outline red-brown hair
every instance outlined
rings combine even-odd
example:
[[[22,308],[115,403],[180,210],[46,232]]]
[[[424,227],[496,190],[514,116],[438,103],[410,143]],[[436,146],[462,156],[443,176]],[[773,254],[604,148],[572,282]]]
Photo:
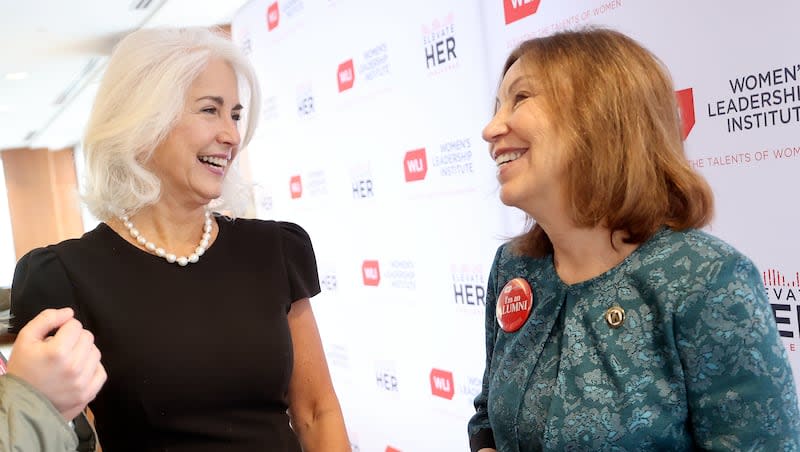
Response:
[[[554,124],[566,145],[565,188],[572,221],[579,227],[606,226],[612,231],[625,231],[626,243],[643,243],[663,225],[677,230],[704,227],[710,221],[713,210],[713,195],[705,179],[691,168],[685,157],[681,134],[681,124],[673,85],[667,69],[654,55],[632,39],[618,32],[606,29],[587,29],[560,33],[523,42],[508,56],[502,75],[519,59],[541,88]],[[540,226],[534,224],[529,231],[515,239],[516,250],[537,257],[552,253],[552,243]]]

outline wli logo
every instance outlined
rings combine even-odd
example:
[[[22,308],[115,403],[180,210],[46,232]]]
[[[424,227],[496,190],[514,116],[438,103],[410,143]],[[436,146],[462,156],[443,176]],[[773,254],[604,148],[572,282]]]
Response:
[[[280,13],[279,12],[279,6],[278,2],[274,2],[267,7],[266,17],[267,21],[268,31],[274,30],[279,24]]]
[[[676,91],[676,95],[682,129],[682,140],[686,139],[693,128],[695,124],[695,110],[693,92],[693,88],[688,88],[682,90]]]
[[[424,147],[416,150],[409,151],[405,154],[404,163],[405,182],[419,181],[425,179],[427,172],[427,166],[426,151]]]
[[[540,4],[541,0],[503,0],[505,20],[505,25],[509,24],[536,13]]]
[[[432,394],[438,397],[444,398],[448,400],[452,400],[454,393],[454,384],[452,372],[434,368],[430,372],[429,376]]]
[[[338,66],[337,73],[338,90],[341,92],[351,89],[353,87],[355,75],[354,70],[353,60],[349,59]]]
[[[366,286],[378,286],[380,283],[380,272],[379,261],[375,260],[364,260],[362,264],[362,272],[363,284]]]
[[[295,175],[291,176],[289,185],[291,198],[293,199],[297,199],[301,197],[303,193],[301,175]]]

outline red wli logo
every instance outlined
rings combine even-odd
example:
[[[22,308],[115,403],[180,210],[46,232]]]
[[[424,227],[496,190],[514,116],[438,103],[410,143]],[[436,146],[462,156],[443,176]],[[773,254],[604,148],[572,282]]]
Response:
[[[425,178],[427,171],[427,164],[425,148],[422,148],[406,152],[404,160],[404,170],[406,183],[407,182],[423,180]]]
[[[279,6],[278,2],[274,2],[268,7],[266,15],[267,21],[268,31],[271,31],[277,27],[279,23]]]
[[[774,269],[768,269],[762,273],[764,285],[769,286],[796,287],[800,287],[800,272],[795,272],[794,279],[789,279],[779,271]],[[787,277],[792,278],[791,274]]]
[[[352,58],[338,65],[337,78],[339,93],[349,89],[353,87],[354,81],[354,68]]]
[[[682,126],[682,140],[685,140],[688,136],[695,124],[695,113],[693,93],[693,89],[691,88],[676,91],[677,100]]]
[[[376,260],[365,260],[362,264],[362,272],[363,282],[365,286],[378,286],[380,282],[380,275],[379,262]]]
[[[302,184],[300,175],[295,175],[290,178],[290,188],[291,198],[294,199],[300,198],[302,195]]]
[[[395,448],[391,446],[387,446],[385,450],[385,452],[401,452],[400,450]]]
[[[454,384],[452,372],[442,370],[433,368],[430,373],[430,380],[432,395],[452,400],[454,394]]]
[[[506,25],[536,13],[540,4],[541,0],[503,0],[505,20]]]

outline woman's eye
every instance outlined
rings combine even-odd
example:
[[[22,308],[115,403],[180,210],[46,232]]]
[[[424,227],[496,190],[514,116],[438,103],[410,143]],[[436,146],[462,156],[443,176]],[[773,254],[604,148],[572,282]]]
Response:
[[[526,93],[519,93],[514,96],[513,103],[514,107],[515,106],[522,102],[530,97],[530,95]]]
[[[236,113],[231,116],[234,121],[239,121],[241,119],[241,115],[237,113]]]
[[[215,114],[216,114],[217,110],[216,107],[207,107],[202,109],[202,112],[206,113]]]

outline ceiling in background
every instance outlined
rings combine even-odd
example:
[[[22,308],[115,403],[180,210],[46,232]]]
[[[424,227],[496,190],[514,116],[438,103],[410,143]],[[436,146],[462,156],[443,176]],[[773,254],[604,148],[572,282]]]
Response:
[[[59,149],[76,144],[80,139],[99,80],[113,46],[126,34],[138,28],[163,25],[186,26],[210,26],[230,23],[236,11],[249,0],[78,0],[74,1],[52,0],[0,0],[0,38],[3,44],[0,48],[0,150],[23,147]]]

